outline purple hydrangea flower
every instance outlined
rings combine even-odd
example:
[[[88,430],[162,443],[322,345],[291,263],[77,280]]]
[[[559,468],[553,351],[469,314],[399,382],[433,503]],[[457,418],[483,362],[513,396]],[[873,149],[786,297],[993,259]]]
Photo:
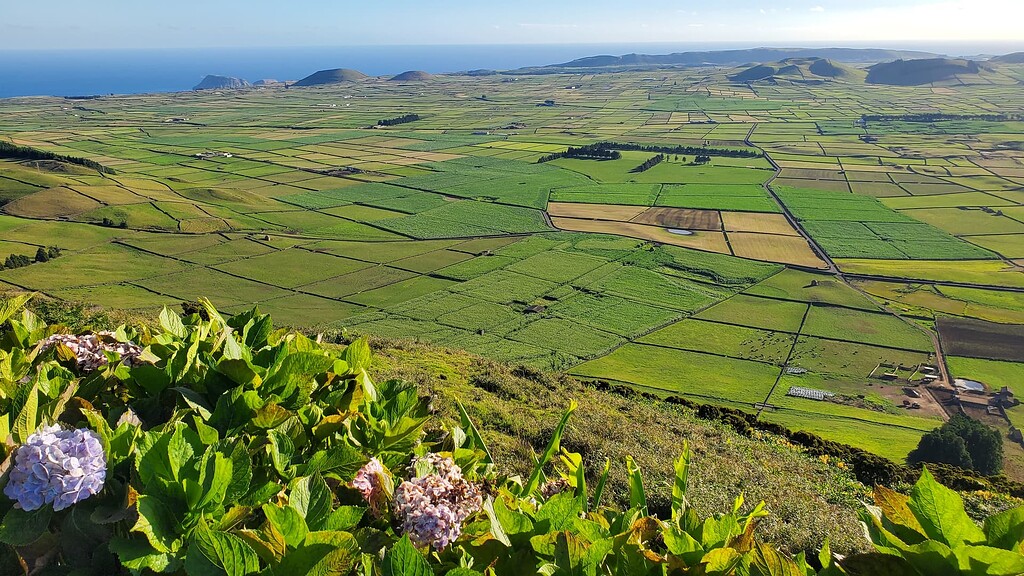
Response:
[[[413,469],[425,461],[432,465],[435,472],[403,482],[395,492],[395,514],[402,522],[402,530],[416,546],[432,546],[439,551],[461,535],[463,522],[472,514],[480,510],[482,505],[482,495],[475,485],[463,478],[461,469],[450,459],[431,454],[414,462]]]
[[[18,448],[14,456],[14,465],[11,469],[9,481],[4,490],[4,494],[16,502],[15,507],[30,511],[52,503],[54,511],[60,511],[99,492],[103,487],[106,476],[106,460],[99,437],[92,431],[87,429],[65,430],[56,425],[41,428],[29,437],[26,443]]]
[[[60,343],[70,349],[76,355],[78,368],[85,372],[91,372],[107,364],[108,360],[104,352],[114,352],[129,366],[139,364],[138,358],[143,352],[142,348],[132,342],[120,342],[115,339],[113,332],[102,331],[96,334],[89,334],[78,336],[67,334],[54,334],[40,342],[40,353]]]

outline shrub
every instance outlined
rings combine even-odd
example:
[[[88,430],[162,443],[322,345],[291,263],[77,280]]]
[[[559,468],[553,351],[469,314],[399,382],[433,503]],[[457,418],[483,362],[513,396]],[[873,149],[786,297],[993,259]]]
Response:
[[[975,471],[987,475],[997,474],[1002,468],[1002,440],[999,431],[964,415],[955,415],[950,421],[923,436],[917,448],[908,455],[908,463],[944,463]]]

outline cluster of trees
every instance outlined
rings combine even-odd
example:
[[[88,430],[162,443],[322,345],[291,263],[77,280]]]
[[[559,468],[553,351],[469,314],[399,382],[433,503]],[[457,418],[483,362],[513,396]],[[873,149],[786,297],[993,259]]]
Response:
[[[12,269],[24,267],[32,264],[46,262],[61,255],[61,249],[55,245],[48,248],[39,247],[33,260],[28,256],[20,254],[14,254],[8,255],[5,261],[0,265],[0,269]]]
[[[9,142],[0,141],[0,158],[18,159],[25,160],[48,160],[68,163],[83,166],[104,173],[115,174],[115,171],[100,164],[94,161],[83,158],[56,154],[30,147],[16,145]]]
[[[647,145],[632,143],[601,142],[594,145],[602,148],[626,151],[632,151],[651,152],[672,155],[701,155],[740,158],[749,158],[762,157],[762,152],[744,149],[714,148],[707,146],[675,146]]]
[[[908,463],[933,463],[948,464],[987,475],[998,474],[1002,469],[1003,450],[1000,432],[978,421],[963,415],[956,415],[947,423],[923,436],[917,448],[908,455]]]
[[[636,173],[641,173],[646,171],[650,169],[659,164],[665,160],[665,154],[659,154],[650,158],[643,163],[632,170],[631,172]]]
[[[940,121],[980,121],[1001,122],[1018,121],[1024,119],[1024,114],[955,114],[933,113],[923,113],[919,114],[887,115],[862,115],[863,122],[888,122],[897,121],[921,123],[928,123]]]
[[[556,153],[541,157],[537,163],[543,163],[563,158],[606,160],[616,160],[621,159],[621,152],[611,149],[604,145],[606,143],[599,143],[597,144],[588,145],[577,147],[570,147],[564,152]]]
[[[126,221],[116,221],[109,217],[104,217],[100,224],[105,227],[112,228],[117,228],[126,229],[127,225]]]
[[[377,125],[387,127],[414,122],[420,120],[422,117],[417,114],[409,114],[401,116],[395,118],[379,120]]]
[[[695,156],[694,161],[695,164],[705,164],[711,162],[711,156],[707,154],[699,154]]]

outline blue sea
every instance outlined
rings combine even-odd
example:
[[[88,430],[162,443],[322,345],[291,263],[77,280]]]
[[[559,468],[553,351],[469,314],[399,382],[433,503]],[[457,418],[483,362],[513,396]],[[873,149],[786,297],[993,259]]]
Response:
[[[298,80],[322,68],[354,68],[371,75],[395,74],[408,70],[423,70],[434,73],[458,72],[479,69],[502,70],[559,63],[582,57],[604,54],[618,55],[631,53],[662,54],[681,51],[755,48],[765,43],[654,43],[608,44],[378,46],[357,46],[310,48],[212,48],[208,49],[0,51],[0,97],[47,95],[63,96],[188,91],[208,74],[239,77],[251,81],[263,79]],[[875,47],[923,50],[952,55],[999,54],[1023,49],[1020,45],[970,43],[941,45],[918,43]],[[800,43],[800,47],[823,47],[821,43]],[[850,47],[869,47],[848,43],[841,44]]]

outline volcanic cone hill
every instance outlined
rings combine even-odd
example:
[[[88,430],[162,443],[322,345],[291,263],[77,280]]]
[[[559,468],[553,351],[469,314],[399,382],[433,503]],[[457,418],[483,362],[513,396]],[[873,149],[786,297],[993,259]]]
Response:
[[[348,69],[330,69],[316,72],[311,75],[296,82],[293,86],[301,87],[325,85],[354,82],[365,80],[368,76],[356,70]]]

